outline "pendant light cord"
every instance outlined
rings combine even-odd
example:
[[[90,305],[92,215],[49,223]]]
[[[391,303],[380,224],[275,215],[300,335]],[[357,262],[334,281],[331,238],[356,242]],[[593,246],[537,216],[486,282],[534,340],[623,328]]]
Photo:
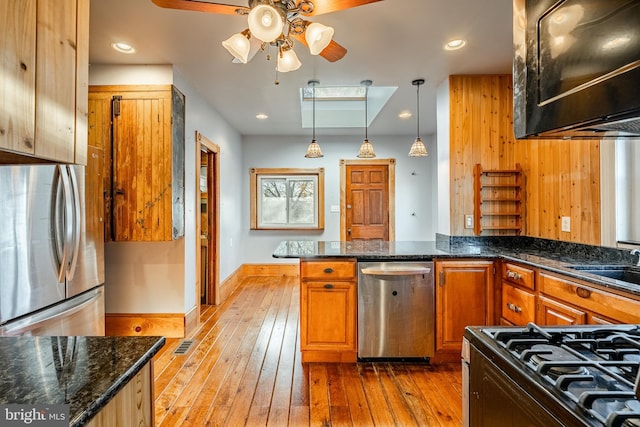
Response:
[[[313,129],[312,134],[313,132],[312,140],[315,141],[315,116],[316,112],[315,105],[316,99],[315,86],[316,84],[315,83],[311,86],[313,87],[312,91],[312,95],[313,103],[312,101],[313,111],[313,119],[312,121],[313,125]]]
[[[420,84],[417,84],[417,135],[418,138],[420,134],[419,130],[420,112],[420,103],[419,92]]]
[[[368,86],[366,86],[365,91],[365,140],[368,140]]]

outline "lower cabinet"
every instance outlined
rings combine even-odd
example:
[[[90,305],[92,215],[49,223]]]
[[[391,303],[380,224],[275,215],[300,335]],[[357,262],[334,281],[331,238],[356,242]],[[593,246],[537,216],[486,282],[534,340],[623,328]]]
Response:
[[[85,425],[89,427],[112,427],[127,426],[150,427],[154,427],[153,383],[153,361],[150,361],[113,397],[110,402]]]
[[[464,331],[466,326],[479,326],[493,324],[492,316],[494,299],[493,284],[494,265],[493,261],[481,260],[459,260],[447,261],[436,261],[435,265],[436,281],[435,291],[436,309],[436,353],[440,352],[453,353],[459,358]]]
[[[343,261],[306,261],[302,260],[301,265],[300,324],[300,347],[302,355],[302,362],[355,362],[357,358],[357,293],[356,264],[355,260]]]
[[[539,300],[537,318],[538,319],[537,323],[541,325],[568,325],[585,324],[587,316],[585,312],[562,303],[543,296],[540,296]]]

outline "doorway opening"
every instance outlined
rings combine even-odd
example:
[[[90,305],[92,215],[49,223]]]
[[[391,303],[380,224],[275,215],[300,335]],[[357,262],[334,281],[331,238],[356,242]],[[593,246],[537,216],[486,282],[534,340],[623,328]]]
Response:
[[[198,204],[196,223],[197,234],[198,238],[196,244],[196,261],[198,274],[197,279],[197,295],[199,295],[199,304],[216,305],[220,304],[219,279],[219,173],[220,167],[219,163],[220,153],[219,147],[196,130],[196,141],[199,146],[199,154],[196,158],[196,169]]]

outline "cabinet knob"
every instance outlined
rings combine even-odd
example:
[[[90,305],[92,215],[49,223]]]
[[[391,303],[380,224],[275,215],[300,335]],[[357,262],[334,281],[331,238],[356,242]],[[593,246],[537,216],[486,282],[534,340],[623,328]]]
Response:
[[[515,280],[519,280],[522,278],[521,274],[515,271],[507,270],[507,277]]]
[[[520,313],[522,312],[522,308],[512,303],[506,303],[507,308],[512,311],[516,313]]]
[[[328,283],[324,285],[324,288],[327,289],[332,289],[335,287],[333,286],[335,285],[331,284]]]
[[[329,274],[333,273],[334,271],[332,268],[328,267],[329,268],[325,268],[324,271],[323,269],[324,273]]]

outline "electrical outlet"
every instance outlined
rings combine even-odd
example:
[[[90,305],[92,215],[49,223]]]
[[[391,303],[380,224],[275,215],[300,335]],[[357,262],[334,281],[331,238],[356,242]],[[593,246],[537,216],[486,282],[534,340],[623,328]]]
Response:
[[[563,216],[562,218],[561,216],[561,231],[564,232],[570,232],[571,224],[571,218],[567,216]]]
[[[473,228],[473,215],[465,215],[465,227],[466,229],[470,229]]]

